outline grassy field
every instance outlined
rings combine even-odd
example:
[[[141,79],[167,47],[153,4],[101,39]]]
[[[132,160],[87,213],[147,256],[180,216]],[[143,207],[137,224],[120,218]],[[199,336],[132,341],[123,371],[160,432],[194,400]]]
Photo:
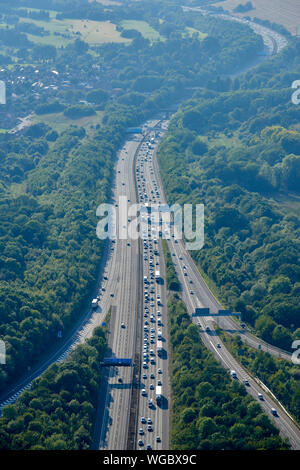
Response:
[[[151,41],[163,40],[163,37],[145,21],[131,20],[124,20],[121,22],[121,26],[125,29],[133,29],[139,31],[145,38],[150,40]]]
[[[58,47],[67,45],[69,42],[73,42],[78,37],[91,45],[113,42],[130,42],[130,40],[121,37],[119,32],[116,29],[116,25],[107,21],[108,22],[101,22],[89,20],[71,20],[73,19],[58,20],[52,16],[51,21],[46,21],[34,20],[30,18],[21,18],[20,21],[33,23],[49,32],[47,35],[42,37],[28,34],[28,39],[35,43],[44,44],[50,44]],[[56,35],[55,33],[59,33],[61,35]],[[81,33],[79,35],[75,33]],[[60,36],[65,35],[66,37]]]
[[[71,125],[75,125],[79,127],[85,127],[87,132],[90,125],[94,125],[101,124],[102,120],[103,114],[102,112],[97,111],[96,115],[88,116],[78,119],[70,119],[65,117],[63,113],[57,113],[41,115],[34,115],[32,119],[32,124],[42,122],[48,125],[54,129],[58,132],[63,131]]]
[[[246,16],[259,18],[283,25],[287,29],[295,36],[297,26],[298,28],[298,34],[300,34],[300,0],[251,0],[252,5],[256,8],[245,13],[233,13],[236,15],[241,17]],[[221,6],[225,9],[232,12],[234,8],[240,4],[246,4],[248,0],[227,0],[220,2],[216,2],[214,6]]]
[[[194,34],[198,34],[197,35],[199,39],[204,39],[208,35],[207,33],[203,33],[200,31],[196,29],[191,27],[187,27],[185,36],[190,36],[190,37],[194,35]]]

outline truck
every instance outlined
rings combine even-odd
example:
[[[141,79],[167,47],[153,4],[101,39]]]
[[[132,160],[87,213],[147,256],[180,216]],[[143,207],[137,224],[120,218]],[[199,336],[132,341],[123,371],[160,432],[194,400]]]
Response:
[[[98,306],[98,299],[96,298],[92,300],[92,308],[97,308]]]
[[[156,401],[158,405],[160,405],[162,400],[162,386],[156,386]]]
[[[160,356],[162,355],[163,348],[163,344],[161,340],[158,340],[157,343],[157,355]]]
[[[155,279],[157,283],[160,283],[160,278],[161,280],[160,276],[160,272],[161,271],[157,270],[155,272]]]

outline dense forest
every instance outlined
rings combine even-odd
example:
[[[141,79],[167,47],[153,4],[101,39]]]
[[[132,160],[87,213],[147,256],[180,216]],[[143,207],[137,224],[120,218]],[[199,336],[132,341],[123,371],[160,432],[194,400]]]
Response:
[[[5,450],[83,450],[90,448],[92,443],[96,408],[101,375],[100,370],[100,362],[103,358],[106,348],[105,331],[99,327],[94,330],[93,337],[87,340],[85,344],[80,345],[75,348],[65,362],[52,364],[42,376],[34,381],[30,391],[26,391],[17,401],[15,405],[10,405],[4,408],[0,422],[0,449]]]
[[[299,249],[300,130],[299,125],[300,109],[291,102],[291,83],[299,76],[300,41],[296,40],[276,57],[251,71],[242,78],[233,80],[231,90],[223,92],[218,91],[221,82],[212,84],[211,90],[198,90],[191,99],[184,103],[170,124],[169,132],[160,148],[159,159],[169,203],[205,203],[205,244],[202,250],[191,252],[197,264],[217,284],[223,302],[242,313],[242,319],[254,327],[262,338],[289,351],[294,339],[300,338],[299,308],[300,282]]]
[[[278,431],[263,412],[259,404],[254,401],[247,393],[244,386],[231,379],[228,373],[215,359],[210,351],[201,342],[197,326],[193,325],[182,301],[173,296],[169,301],[168,306],[170,342],[172,351],[171,358],[172,376],[171,380],[173,408],[171,431],[171,448],[178,450],[182,449],[215,450],[270,450],[287,449],[288,445],[280,438]]]

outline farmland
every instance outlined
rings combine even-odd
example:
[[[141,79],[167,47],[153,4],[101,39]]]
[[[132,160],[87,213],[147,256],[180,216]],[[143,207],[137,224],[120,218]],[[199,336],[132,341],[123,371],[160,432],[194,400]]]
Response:
[[[234,13],[233,10],[240,4],[247,4],[246,0],[226,0],[221,2],[216,2],[214,6],[220,6],[234,14],[241,17],[248,16],[252,18],[256,17],[265,20],[283,25],[288,30],[294,35],[296,34],[296,28],[300,26],[300,15],[299,0],[253,0],[251,1],[254,8],[244,13]]]
[[[64,46],[73,41],[78,37],[91,45],[115,42],[130,42],[129,40],[121,37],[119,32],[116,29],[116,25],[108,21],[104,22],[89,20],[78,20],[72,19],[58,20],[52,16],[49,21],[34,20],[30,18],[21,18],[20,21],[28,23],[29,22],[45,29],[49,33],[44,36],[36,36],[28,33],[28,39],[39,44],[50,44],[56,47]]]
[[[97,124],[101,124],[103,113],[99,111],[94,115],[83,117],[79,119],[72,119],[68,118],[62,113],[45,114],[41,116],[33,115],[32,120],[32,124],[43,122],[59,132],[61,132],[68,128],[71,125],[76,125],[79,127],[85,127],[88,131],[87,126],[96,126]]]
[[[146,21],[130,20],[124,20],[121,22],[121,26],[125,29],[134,29],[140,32],[145,38],[150,40],[151,41],[161,40],[162,38],[158,32],[149,25]]]

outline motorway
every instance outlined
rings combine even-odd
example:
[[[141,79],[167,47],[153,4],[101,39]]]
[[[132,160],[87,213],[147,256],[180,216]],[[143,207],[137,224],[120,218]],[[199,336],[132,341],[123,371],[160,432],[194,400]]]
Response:
[[[155,337],[154,329],[157,324],[157,300],[160,296],[161,312],[164,316],[166,289],[154,280],[154,267],[164,269],[160,265],[160,253],[157,246],[155,250],[151,242],[142,248],[142,240],[129,238],[127,231],[131,220],[127,213],[120,211],[120,196],[124,198],[129,207],[137,202],[137,185],[135,180],[136,166],[141,169],[141,178],[143,178],[143,160],[147,151],[145,142],[138,142],[140,137],[136,136],[124,145],[120,152],[116,166],[116,179],[114,189],[114,203],[117,210],[117,227],[122,230],[124,239],[117,239],[111,243],[112,255],[106,266],[103,295],[99,302],[100,309],[108,312],[109,303],[111,315],[110,324],[109,356],[134,359],[142,357],[142,351],[135,351],[138,337],[148,333],[138,330],[138,315],[142,315],[145,322],[150,323],[153,330],[148,337],[147,354],[152,349],[151,359],[147,356],[147,378],[142,364],[137,369],[143,369],[143,373],[138,380],[138,395],[147,387],[147,399],[152,395],[153,406],[146,414],[143,407],[145,402],[138,397],[136,419],[140,422],[140,413],[147,416],[147,420],[151,418],[151,431],[146,428],[143,432],[143,445],[138,448],[168,449],[169,437],[168,420],[168,408],[156,406],[155,389],[159,374],[157,370],[161,368],[166,378],[164,390],[168,392],[168,371],[166,358],[157,356],[156,341],[149,336]],[[133,382],[133,368],[110,367],[106,379],[105,393],[101,390],[99,400],[99,410],[97,418],[93,448],[115,450],[126,449],[128,444],[128,433]],[[144,294],[141,302],[139,294],[143,289],[143,278],[146,274],[149,279],[149,296]],[[149,130],[156,126],[157,121],[151,121],[146,124]],[[141,432],[142,424],[134,423],[137,432]],[[135,437],[135,443],[142,437],[138,433]],[[143,203],[143,195],[138,200]],[[147,351],[144,346],[143,355]],[[102,308],[105,302],[106,308]]]
[[[138,196],[139,201],[146,209],[141,215],[140,222],[140,230],[142,234],[143,254],[143,329],[143,354],[141,358],[140,392],[138,404],[136,448],[145,449],[165,450],[169,449],[169,388],[168,355],[167,308],[166,287],[163,281],[165,268],[161,243],[158,234],[153,232],[154,226],[149,225],[146,205],[158,202],[159,193],[154,179],[153,156],[159,141],[151,143],[150,139],[154,140],[154,132],[151,132],[148,140],[143,143],[136,159],[136,173]],[[162,399],[160,403],[156,401],[156,387],[161,387]],[[158,350],[162,341],[162,352]]]

